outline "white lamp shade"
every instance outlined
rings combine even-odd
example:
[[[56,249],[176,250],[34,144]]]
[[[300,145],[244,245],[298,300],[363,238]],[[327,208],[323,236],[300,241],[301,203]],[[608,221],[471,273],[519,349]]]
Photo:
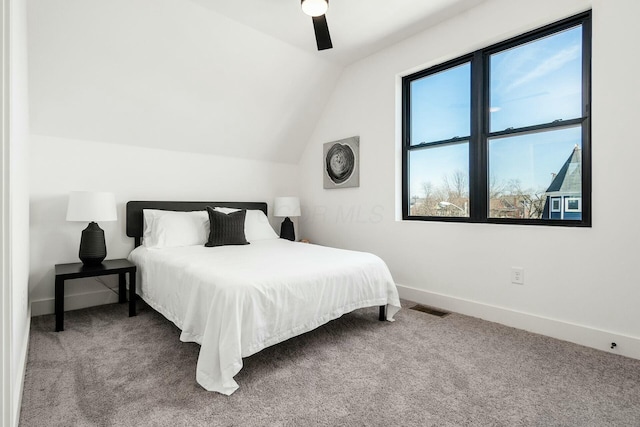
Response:
[[[76,191],[70,193],[66,219],[68,221],[80,221],[84,222],[101,221],[113,221],[117,220],[116,206],[114,194],[109,192],[98,192]]]
[[[274,216],[279,217],[297,217],[301,215],[300,207],[300,203],[298,197],[276,197],[274,204]]]
[[[308,15],[313,17],[317,17],[325,14],[328,9],[328,0],[302,0],[301,6],[304,13]]]

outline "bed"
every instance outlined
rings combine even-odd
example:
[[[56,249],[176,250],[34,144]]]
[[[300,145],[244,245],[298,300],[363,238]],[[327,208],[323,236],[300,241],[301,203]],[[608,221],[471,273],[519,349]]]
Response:
[[[127,236],[135,238],[135,247],[128,258],[138,266],[140,296],[150,306],[176,325],[182,331],[180,338],[182,342],[195,342],[201,345],[196,371],[196,381],[207,390],[229,395],[239,388],[233,377],[242,369],[242,358],[254,354],[267,347],[304,333],[359,308],[380,306],[379,319],[393,321],[393,316],[400,308],[398,293],[388,268],[381,259],[372,254],[338,249],[280,239],[269,225],[272,236],[258,235],[249,229],[249,213],[266,221],[267,204],[258,202],[174,202],[134,201],[127,204]],[[250,244],[209,247],[199,244],[160,248],[141,244],[145,229],[145,216],[156,210],[171,216],[183,211],[201,219],[201,213],[207,206],[225,211],[225,215],[238,209],[247,210],[245,229]]]

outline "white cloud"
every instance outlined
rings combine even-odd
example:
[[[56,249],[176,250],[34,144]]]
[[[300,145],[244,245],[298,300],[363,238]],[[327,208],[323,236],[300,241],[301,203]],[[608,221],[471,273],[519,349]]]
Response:
[[[518,79],[509,86],[507,90],[512,90],[517,87],[544,76],[560,68],[567,63],[579,57],[581,52],[581,46],[577,44],[559,52],[555,55],[549,58],[540,64],[528,73]]]

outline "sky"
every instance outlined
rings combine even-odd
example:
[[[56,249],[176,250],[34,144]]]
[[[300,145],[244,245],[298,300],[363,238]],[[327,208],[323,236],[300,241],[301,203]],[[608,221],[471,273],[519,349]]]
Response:
[[[581,27],[575,27],[490,56],[490,132],[581,117],[581,42],[582,34]],[[465,64],[413,81],[411,85],[411,142],[415,144],[470,136],[470,63]],[[511,180],[519,180],[522,188],[543,191],[551,183],[552,173],[557,173],[572,152],[575,145],[581,146],[581,130],[579,126],[535,134],[489,139],[489,175],[494,180],[505,183]],[[421,195],[422,183],[430,182],[435,186],[442,182],[442,177],[457,170],[468,172],[468,143],[458,143],[410,152],[410,195]]]

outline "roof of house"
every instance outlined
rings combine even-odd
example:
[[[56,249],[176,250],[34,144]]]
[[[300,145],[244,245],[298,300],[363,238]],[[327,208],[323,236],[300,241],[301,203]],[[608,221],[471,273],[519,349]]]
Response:
[[[580,193],[582,186],[582,177],[581,170],[582,156],[580,147],[576,145],[571,154],[551,183],[549,187],[547,188],[546,193],[556,192],[565,193]]]

